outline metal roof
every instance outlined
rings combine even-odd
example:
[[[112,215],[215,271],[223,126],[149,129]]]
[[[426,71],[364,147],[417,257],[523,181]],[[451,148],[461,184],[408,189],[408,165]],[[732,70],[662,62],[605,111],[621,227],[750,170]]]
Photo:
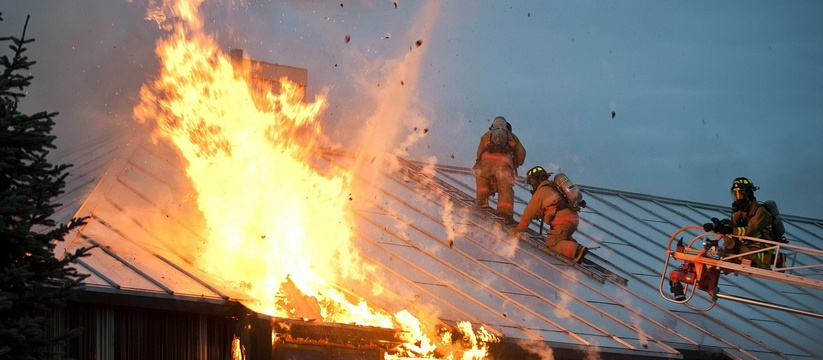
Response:
[[[431,312],[446,325],[467,320],[502,337],[505,341],[531,347],[535,343],[558,349],[572,349],[604,354],[676,359],[691,351],[721,353],[733,358],[814,358],[823,354],[823,319],[723,299],[709,312],[700,312],[663,300],[658,292],[668,238],[682,226],[699,224],[714,216],[726,218],[727,207],[579,185],[587,203],[576,240],[591,248],[586,262],[579,265],[540,250],[543,240],[535,223],[522,239],[509,238],[488,214],[473,208],[474,178],[469,168],[427,164],[398,158],[396,169],[382,172],[379,179],[360,179],[374,188],[374,196],[356,203],[356,243],[364,259],[378,268],[383,275],[380,285],[386,289],[382,296],[361,293],[369,302],[390,312],[406,309]],[[121,146],[123,136],[98,142],[94,147],[64,155],[60,161],[74,164],[56,219],[63,222],[73,215],[90,217],[86,226],[70,234],[58,249],[59,253],[85,246],[99,245],[76,265],[81,272],[89,274],[86,291],[220,304],[242,300],[242,296],[220,288],[216,279],[192,266],[194,258],[186,249],[203,241],[196,224],[181,222],[177,215],[195,210],[176,180],[185,177],[174,151],[162,144],[153,144],[140,133]],[[814,312],[823,309],[823,291],[731,274],[720,279],[722,292]],[[790,243],[820,249],[823,242],[823,220],[783,215]],[[311,160],[317,167],[352,167],[355,159],[344,153],[328,151],[316,154]],[[515,188],[515,212],[519,215],[531,195],[520,183]],[[358,289],[359,284],[338,284],[339,288]]]

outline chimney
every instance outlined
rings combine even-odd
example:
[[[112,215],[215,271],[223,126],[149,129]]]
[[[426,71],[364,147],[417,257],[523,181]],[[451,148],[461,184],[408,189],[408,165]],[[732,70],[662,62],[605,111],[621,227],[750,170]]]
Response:
[[[232,49],[230,52],[230,57],[232,61],[232,62],[237,64],[242,63],[244,50],[240,49]]]

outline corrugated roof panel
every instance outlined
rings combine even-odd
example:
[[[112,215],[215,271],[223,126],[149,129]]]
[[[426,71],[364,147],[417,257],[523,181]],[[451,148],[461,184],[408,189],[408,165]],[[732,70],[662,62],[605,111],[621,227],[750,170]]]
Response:
[[[168,290],[144,275],[140,269],[135,267],[134,258],[122,258],[114,252],[107,243],[101,243],[94,238],[95,234],[88,235],[84,234],[83,241],[75,241],[73,245],[79,247],[90,247],[97,244],[102,245],[89,251],[90,255],[82,259],[83,263],[94,269],[98,273],[102,274],[114,284],[118,285],[113,288],[122,289],[137,289],[155,293],[160,292],[165,292],[171,294]],[[107,283],[105,285],[112,285]]]
[[[624,196],[586,196],[591,208],[583,211],[584,223],[580,230],[587,235],[581,241],[585,243],[587,239],[595,239],[605,247],[593,252],[608,259],[613,263],[620,263],[620,270],[626,270],[627,275],[639,276],[643,283],[654,291],[649,295],[654,299],[665,252],[663,247],[668,240],[670,230],[677,230],[671,223],[690,224],[682,219],[708,218],[706,214],[713,216],[723,216],[721,212],[714,210],[722,207],[709,205],[697,207],[686,202],[678,202],[667,199],[660,201],[648,196],[638,200],[629,200]],[[804,293],[806,290],[778,283],[764,286],[783,293],[788,293],[781,288],[793,288]],[[646,235],[650,233],[666,234],[659,239]],[[757,287],[761,286],[761,281],[746,279],[738,281],[758,283]],[[755,313],[765,311],[755,306]],[[641,215],[636,215],[627,211],[636,212]],[[605,207],[613,211],[601,210]],[[655,252],[647,249],[657,249]],[[657,216],[659,210],[662,215]],[[592,224],[587,226],[586,221]]]
[[[595,337],[596,341],[604,346],[632,348],[640,345],[631,345],[625,340],[613,337],[613,328],[608,329],[597,327],[594,323],[577,314],[582,312],[568,309],[586,302],[576,298],[571,291],[557,292],[554,298],[548,299],[533,289],[528,284],[529,278],[544,285],[536,287],[541,290],[546,290],[548,282],[534,278],[536,273],[525,271],[521,266],[511,266],[512,280],[506,276],[497,268],[509,264],[506,260],[494,251],[503,243],[511,242],[497,226],[486,218],[474,220],[473,226],[486,230],[486,237],[482,236],[484,231],[471,232],[471,239],[455,239],[455,250],[465,243],[471,258],[477,259],[483,263],[478,265],[472,263],[464,266],[475,269],[476,275],[492,288],[485,291],[501,291],[518,306],[536,310],[534,315],[547,319],[552,318],[560,319],[564,328],[572,332],[579,331]],[[473,210],[457,207],[450,213],[461,218],[457,221],[463,224],[472,222],[469,215]],[[608,318],[607,313],[593,306],[581,305],[600,314],[594,321],[602,322],[604,318]],[[541,252],[533,253],[530,261],[545,261],[546,255]],[[559,261],[555,259],[555,269],[547,269],[547,274],[558,274]],[[626,333],[629,338],[637,338],[637,331],[633,330]],[[488,243],[481,247],[477,242],[488,238]],[[504,246],[513,249],[519,249],[513,242]],[[566,279],[567,284],[577,284],[573,280]],[[564,303],[557,304],[558,299],[563,299]],[[501,249],[506,253],[513,250]],[[602,298],[601,303],[610,301]],[[570,302],[577,302],[577,305],[570,305]],[[462,262],[448,261],[452,264]],[[597,339],[598,335],[605,338]],[[504,241],[499,241],[502,236]],[[476,269],[489,270],[480,271]]]
[[[88,291],[136,294],[143,292],[152,296],[161,295],[166,297],[190,300],[205,299],[214,299],[224,302],[229,298],[224,291],[213,286],[214,280],[190,266],[192,260],[182,248],[196,246],[198,236],[180,223],[175,222],[174,215],[181,212],[181,202],[171,203],[179,193],[169,189],[169,184],[163,180],[169,174],[179,171],[156,165],[168,161],[159,160],[144,149],[154,147],[144,142],[134,142],[131,146],[117,149],[99,149],[117,160],[107,162],[105,180],[95,184],[95,192],[85,201],[85,211],[79,212],[81,216],[92,215],[79,232],[72,234],[60,245],[70,251],[82,247],[99,246],[91,251],[91,256],[81,258],[77,267],[80,272],[92,275],[86,281]],[[140,167],[153,162],[162,174],[149,174]],[[180,243],[182,233],[186,243]],[[174,229],[164,234],[163,229]]]
[[[786,229],[786,237],[792,244],[796,244],[800,246],[808,247],[818,249],[823,249],[823,226],[823,222],[818,221],[810,222],[803,222],[784,217],[784,225]]]
[[[773,334],[790,334],[797,331],[790,323],[782,319],[798,317],[784,312],[776,312],[759,307],[720,300],[716,308],[705,314],[700,314],[696,319],[702,316],[717,316],[721,318],[716,322],[707,322],[706,326],[711,329],[719,326],[731,328],[734,332],[740,329],[753,329],[745,331],[757,333],[756,338],[781,338]],[[785,304],[798,306],[804,308],[810,303],[819,306],[821,302],[819,295],[816,297],[809,294],[817,291],[771,281],[755,279],[744,276],[726,276],[721,279],[721,291],[728,292],[741,292],[748,297],[769,301],[779,301]],[[799,299],[780,295],[789,293],[793,290],[807,295],[809,300],[815,299],[801,306]],[[815,327],[819,329],[821,320],[800,317],[799,322],[804,323],[809,322]],[[629,263],[636,262],[633,256],[627,256],[621,263]],[[664,251],[661,247],[660,258],[653,263],[661,264],[664,258]],[[756,322],[774,322],[782,325],[764,326]],[[649,228],[656,232],[653,225],[638,225],[635,221],[635,226],[642,228]],[[677,210],[686,209],[681,212],[691,211],[691,206],[680,205]],[[802,341],[789,346],[790,349],[796,347],[805,348]],[[786,336],[787,339],[803,339],[803,335],[795,336]],[[649,245],[658,246],[646,239],[643,243]],[[629,231],[619,226],[615,232]],[[790,350],[777,348],[776,352],[786,352]],[[651,287],[657,285],[653,282],[645,284]],[[814,354],[816,348],[812,347],[809,353]],[[659,283],[659,272],[663,268],[659,265],[658,278]],[[711,210],[700,210],[711,214]],[[786,327],[781,330],[774,330],[782,327]],[[723,216],[719,213],[713,216]],[[654,296],[652,291],[648,296]],[[686,313],[691,313],[686,309]]]
[[[380,283],[381,287],[386,287],[400,294],[406,294],[409,300],[420,305],[422,309],[435,310],[440,319],[449,323],[453,324],[459,321],[469,321],[476,324],[486,324],[493,332],[502,331],[508,336],[514,335],[527,338],[531,336],[505,318],[501,318],[499,312],[491,309],[464,296],[455,288],[444,282],[426,269],[418,267],[415,262],[410,261],[395,253],[392,245],[383,246],[372,241],[359,241],[360,248],[364,255],[375,262],[386,270],[379,273],[384,277]],[[369,294],[360,294],[366,297],[373,298],[372,302],[378,304],[382,303],[384,308],[397,311],[402,309],[394,309],[398,305],[392,301],[385,302],[381,296],[369,296]]]
[[[53,203],[59,204],[51,218],[57,223],[67,223],[75,214],[77,210],[88,197],[111,163],[113,155],[122,140],[122,136],[115,136],[100,138],[87,147],[66,151],[57,152],[50,156],[51,160],[55,165],[62,164],[71,164],[67,171],[66,184],[61,195],[53,199]]]
[[[591,334],[605,332],[593,330],[590,326],[582,325],[581,318],[574,319],[574,314],[543,299],[538,299],[540,306],[524,306],[521,297],[529,301],[540,296],[522,284],[502,276],[491,267],[483,264],[487,262],[495,264],[499,256],[488,251],[483,255],[467,256],[457,251],[462,243],[474,250],[480,249],[465,239],[455,239],[456,245],[449,250],[445,248],[447,243],[444,233],[433,234],[420,227],[429,222],[424,220],[421,226],[419,221],[409,225],[403,235],[410,241],[410,246],[398,248],[397,254],[410,259],[420,253],[421,248],[438,255],[436,259],[427,259],[427,269],[433,268],[437,278],[442,280],[449,286],[457,289],[475,299],[483,299],[485,305],[491,308],[509,308],[510,314],[504,312],[504,317],[511,318],[520,317],[524,327],[544,331],[574,332],[577,330]],[[562,313],[561,318],[573,318],[566,324],[560,326],[561,330],[538,309],[545,309]],[[612,340],[609,335],[601,335],[607,338],[599,341],[608,346],[626,346],[608,342]],[[422,263],[422,259],[414,259],[414,263]],[[486,220],[486,226],[495,226]],[[518,272],[517,276],[529,276]],[[498,238],[503,232],[498,229]],[[393,189],[392,194],[396,193],[397,189]],[[554,327],[557,330],[546,330]],[[416,209],[421,213],[425,210]],[[455,209],[455,213],[461,212]],[[467,213],[466,209],[461,209]]]
[[[676,230],[676,224],[688,225],[683,219],[695,219],[709,213],[713,216],[722,216],[721,207],[709,205],[696,206],[690,203],[668,199],[658,199],[648,196],[635,200],[627,200],[625,196],[611,196],[604,201],[590,200],[590,209],[583,211],[584,223],[581,227],[581,232],[585,234],[581,240],[585,245],[587,240],[592,240],[605,247],[593,251],[598,255],[606,258],[613,264],[619,264],[617,271],[622,272],[640,282],[644,286],[643,293],[653,301],[661,301],[657,290],[662,263],[665,258],[664,246],[670,235],[668,231]],[[443,177],[456,186],[470,182],[470,177],[465,171]],[[620,206],[648,215],[649,219],[623,211]],[[709,327],[717,327],[723,320],[709,322]],[[740,281],[760,284],[760,280],[745,279]],[[658,210],[663,212],[662,218],[655,222]],[[469,180],[453,181],[461,175]],[[647,235],[650,233],[660,234],[659,238]],[[755,306],[756,310],[748,310],[756,313],[763,310]],[[665,302],[660,302],[667,308],[673,305]],[[733,306],[749,306],[735,303]],[[784,287],[782,283],[774,287]],[[609,204],[622,204],[615,207]],[[623,223],[632,223],[630,227]],[[688,314],[692,311],[685,309]],[[621,221],[614,221],[620,217]],[[602,208],[612,209],[607,211]]]
[[[823,351],[815,334],[823,333],[823,320],[722,299],[709,312],[700,312],[663,300],[658,289],[669,237],[681,226],[703,223],[713,216],[725,217],[725,207],[579,185],[589,205],[581,214],[581,225],[576,239],[591,248],[588,265],[580,266],[541,251],[543,239],[537,221],[530,224],[531,233],[517,240],[509,237],[486,213],[473,209],[474,179],[471,169],[449,166],[437,166],[433,178],[421,175],[421,164],[398,159],[401,169],[387,170],[374,179],[359,179],[373,188],[369,199],[355,199],[356,242],[366,262],[377,268],[382,275],[363,284],[349,279],[337,285],[392,313],[406,308],[425,309],[447,324],[469,320],[509,339],[541,339],[551,346],[571,348],[595,348],[602,353],[628,353],[654,357],[678,357],[678,350],[721,349],[731,356],[743,358],[812,358]],[[202,239],[198,233],[200,226],[181,220],[197,210],[177,180],[185,177],[174,151],[165,146],[139,141],[119,159],[88,200],[86,211],[94,215],[69,248],[97,243],[104,245],[76,266],[91,275],[87,283],[100,287],[136,289],[152,293],[199,294],[227,299],[224,290],[216,289],[210,276],[192,270],[193,255],[181,247],[195,247]],[[721,292],[813,311],[823,308],[821,291],[742,276],[723,276],[720,283]],[[786,216],[787,229],[792,243],[820,247],[823,229],[819,220]],[[311,157],[318,167],[331,172],[353,166],[355,159],[347,154],[330,152]],[[520,214],[531,195],[519,182],[516,191],[515,212]],[[709,304],[702,292],[694,304]]]

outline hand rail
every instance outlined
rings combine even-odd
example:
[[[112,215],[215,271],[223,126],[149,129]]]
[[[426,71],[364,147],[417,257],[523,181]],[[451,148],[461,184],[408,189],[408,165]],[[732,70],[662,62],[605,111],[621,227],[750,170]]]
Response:
[[[662,297],[668,301],[685,305],[697,311],[707,311],[714,307],[718,298],[736,301],[812,316],[823,317],[823,315],[760,301],[724,294],[718,294],[720,288],[704,289],[711,283],[702,283],[704,271],[719,275],[733,273],[823,290],[823,281],[810,277],[823,274],[823,250],[813,249],[785,243],[745,236],[725,235],[705,232],[702,227],[693,225],[680,228],[670,238],[667,245],[666,259],[661,276],[659,291]],[[682,261],[686,267],[690,276],[688,282],[681,282],[684,286],[684,299],[678,299],[664,292],[664,283],[671,275],[667,272],[671,260]],[[760,253],[785,254],[787,263],[790,254],[793,265],[781,265],[778,256],[774,256],[768,268],[757,267],[748,262],[746,258]],[[694,308],[689,303],[700,286],[710,295],[710,306],[706,308]],[[763,247],[736,254],[724,255],[725,248],[731,248],[731,242],[746,241],[749,247],[758,242]],[[687,242],[682,242],[685,237],[684,232],[698,233]],[[794,265],[799,257],[810,264]],[[673,248],[676,238],[678,242]]]

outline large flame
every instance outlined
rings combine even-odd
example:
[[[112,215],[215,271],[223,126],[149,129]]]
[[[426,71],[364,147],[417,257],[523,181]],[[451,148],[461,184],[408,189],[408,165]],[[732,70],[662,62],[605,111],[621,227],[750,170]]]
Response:
[[[220,52],[216,43],[198,30],[197,21],[191,21],[195,26],[181,26],[167,39],[158,41],[157,52],[162,61],[161,75],[152,83],[141,88],[141,102],[134,110],[136,120],[155,126],[157,135],[175,145],[186,160],[186,172],[197,193],[197,203],[208,225],[208,243],[198,261],[200,267],[233,284],[248,295],[255,310],[277,316],[289,316],[292,309],[274,296],[287,279],[309,297],[331,292],[325,279],[334,280],[344,269],[339,264],[358,266],[359,261],[352,247],[352,220],[349,209],[346,174],[321,174],[306,162],[312,143],[320,139],[317,115],[325,103],[322,96],[311,103],[303,102],[303,89],[284,78],[280,81],[278,94],[250,84],[244,68],[231,65],[232,61]],[[182,19],[194,16],[192,3],[185,3],[177,8]],[[333,312],[339,316],[358,311],[354,309]],[[361,319],[332,318],[333,321],[354,322]]]
[[[134,109],[135,119],[153,128],[156,136],[174,145],[186,161],[186,173],[196,192],[197,204],[207,223],[205,248],[195,264],[247,296],[246,305],[256,311],[279,317],[295,317],[295,304],[278,296],[287,285],[314,300],[322,321],[400,328],[408,337],[408,351],[419,356],[429,356],[436,346],[421,329],[429,328],[405,310],[393,315],[372,309],[363,301],[351,301],[332,285],[338,277],[365,272],[352,242],[354,220],[349,206],[351,174],[322,172],[311,166],[308,160],[313,145],[324,141],[317,119],[325,104],[324,96],[317,96],[313,102],[304,102],[304,88],[282,78],[278,86],[266,89],[249,82],[248,69],[237,65],[220,51],[213,38],[204,33],[198,14],[199,1],[182,1],[149,11],[149,15],[171,31],[169,37],[157,41],[156,53],[162,62],[160,76],[140,90],[141,102]],[[472,351],[463,353],[464,358],[481,358],[486,349],[472,340]],[[166,25],[170,18],[178,19],[175,26]]]

